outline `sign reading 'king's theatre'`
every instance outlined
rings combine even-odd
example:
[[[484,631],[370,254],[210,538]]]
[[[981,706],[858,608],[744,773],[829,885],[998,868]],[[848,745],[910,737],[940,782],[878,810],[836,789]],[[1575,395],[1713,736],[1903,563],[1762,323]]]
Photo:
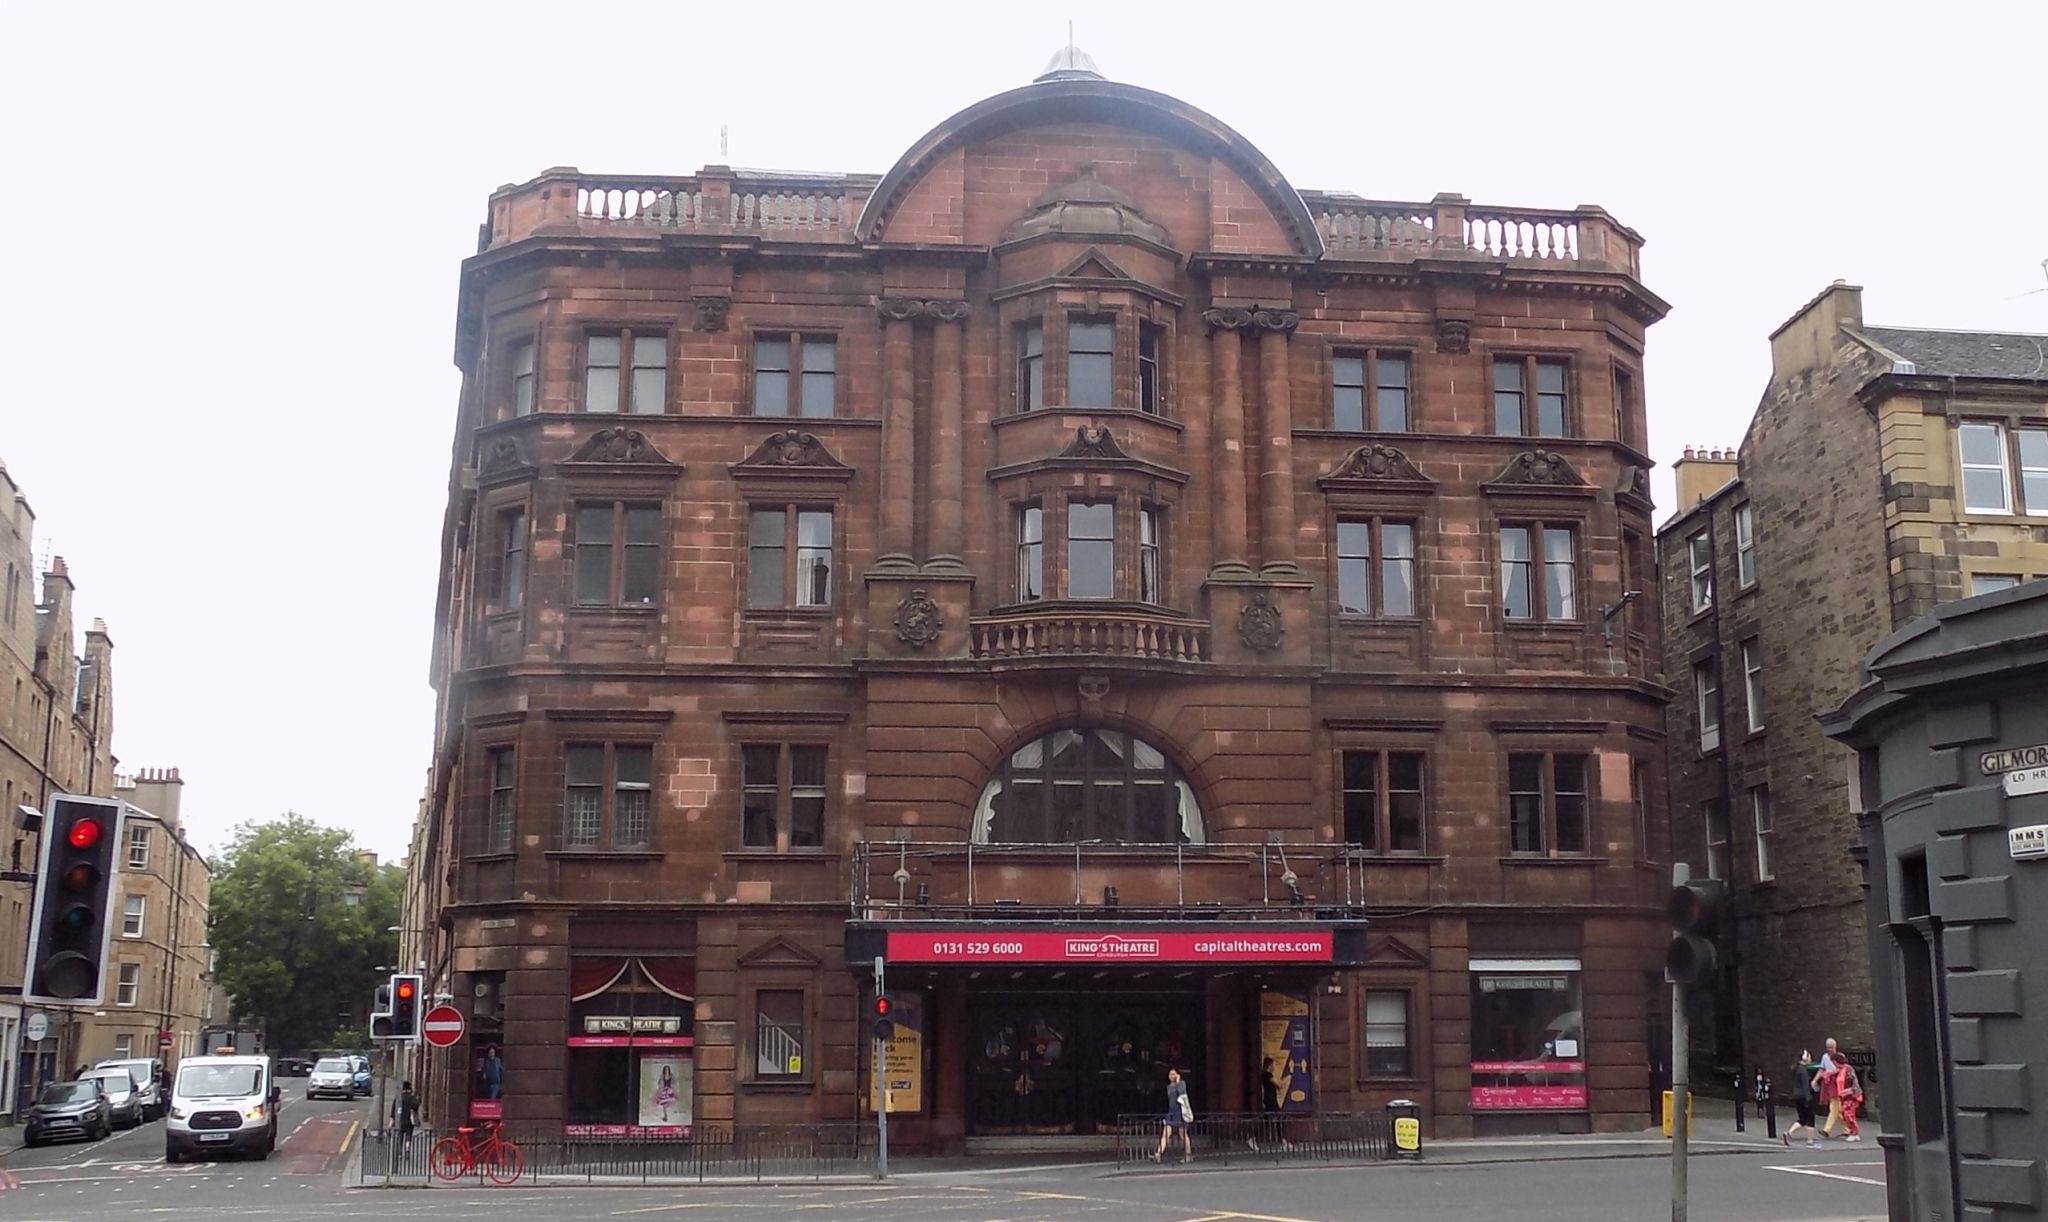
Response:
[[[1189,931],[1185,930],[1135,931],[1101,929],[1020,929],[1014,927],[994,930],[888,930],[886,940],[886,960],[899,963],[1124,964],[1331,963],[1335,957],[1335,937],[1333,931],[1292,929],[1273,933],[1238,930]]]

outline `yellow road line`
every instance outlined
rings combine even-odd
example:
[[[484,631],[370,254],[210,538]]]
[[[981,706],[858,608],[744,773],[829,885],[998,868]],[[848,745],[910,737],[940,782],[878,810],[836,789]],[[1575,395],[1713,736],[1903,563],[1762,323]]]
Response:
[[[345,1154],[360,1127],[360,1121],[351,1120],[349,1130],[339,1148],[336,1155]]]

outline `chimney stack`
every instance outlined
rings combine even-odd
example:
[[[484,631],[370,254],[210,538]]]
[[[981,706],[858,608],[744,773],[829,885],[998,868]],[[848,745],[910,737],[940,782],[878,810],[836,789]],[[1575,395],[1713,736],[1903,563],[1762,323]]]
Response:
[[[1682,457],[1674,466],[1679,513],[1690,509],[1738,477],[1737,450],[1687,446]]]

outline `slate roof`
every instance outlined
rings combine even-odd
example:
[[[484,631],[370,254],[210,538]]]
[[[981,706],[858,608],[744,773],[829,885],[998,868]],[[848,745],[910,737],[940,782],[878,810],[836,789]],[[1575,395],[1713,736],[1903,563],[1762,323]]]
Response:
[[[1858,332],[1878,346],[1911,363],[1918,374],[1939,377],[2033,379],[2048,380],[2048,336],[1864,326]]]

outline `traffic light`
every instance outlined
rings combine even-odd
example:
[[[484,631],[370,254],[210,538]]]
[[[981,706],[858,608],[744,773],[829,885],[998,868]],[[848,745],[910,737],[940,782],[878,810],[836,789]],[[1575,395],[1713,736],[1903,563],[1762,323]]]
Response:
[[[1667,901],[1667,914],[1674,935],[1667,948],[1666,977],[1673,983],[1689,985],[1703,983],[1711,979],[1716,969],[1717,954],[1715,940],[1726,895],[1725,884],[1718,880],[1700,880],[1675,885]]]
[[[875,1038],[886,1041],[894,1036],[894,1025],[891,1016],[891,1002],[887,996],[879,994],[874,997],[873,1010],[875,1018],[874,1027]]]
[[[123,835],[124,806],[119,801],[56,794],[44,823],[23,992],[24,1001],[54,1005],[97,1005],[103,1002],[111,925],[108,919],[115,869],[114,855]]]
[[[419,1035],[422,977],[414,974],[402,974],[391,977],[391,1016],[392,1039],[415,1040]]]

